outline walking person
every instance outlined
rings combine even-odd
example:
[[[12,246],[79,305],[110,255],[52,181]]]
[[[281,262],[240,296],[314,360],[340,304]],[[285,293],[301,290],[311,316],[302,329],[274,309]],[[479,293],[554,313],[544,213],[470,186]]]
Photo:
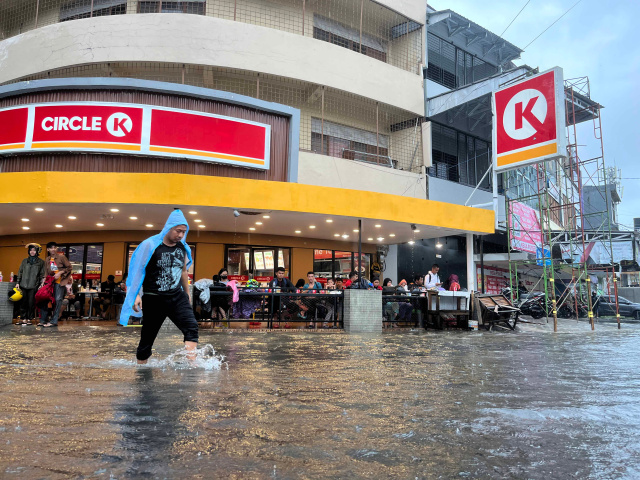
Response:
[[[32,325],[35,321],[35,295],[36,291],[41,285],[44,279],[45,271],[45,262],[39,256],[42,249],[40,245],[36,243],[31,243],[27,245],[28,255],[22,262],[20,266],[17,278],[17,284],[23,292],[21,319],[21,325]]]
[[[49,255],[45,260],[45,276],[53,276],[54,280],[54,301],[51,309],[46,307],[41,309],[41,317],[38,326],[47,327],[57,327],[62,306],[66,291],[66,285],[72,282],[72,267],[66,256],[58,252],[58,246],[56,242],[49,242],[46,247]]]
[[[188,359],[194,359],[198,340],[198,324],[191,306],[187,271],[192,262],[191,252],[186,240],[189,227],[186,219],[180,209],[176,209],[170,214],[162,232],[144,240],[135,250],[131,259],[127,283],[127,292],[120,318],[120,324],[127,325],[131,316],[138,317],[142,315],[141,337],[136,354],[138,364],[146,364],[152,353],[152,346],[161,327],[167,317],[182,331]]]

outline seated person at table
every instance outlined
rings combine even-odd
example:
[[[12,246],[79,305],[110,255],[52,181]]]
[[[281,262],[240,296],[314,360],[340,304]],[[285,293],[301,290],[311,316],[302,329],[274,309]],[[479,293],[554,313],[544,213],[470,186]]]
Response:
[[[443,288],[448,291],[459,291],[461,288],[459,282],[458,276],[455,274],[451,274],[447,280],[442,284],[442,288]]]
[[[346,289],[351,287],[353,283],[355,283],[357,280],[358,275],[356,271],[351,271],[348,278],[344,283],[344,288]]]
[[[380,279],[377,277],[375,277],[372,283],[373,283],[373,285],[372,289],[375,290],[383,290],[383,288],[380,284]]]
[[[430,272],[425,275],[425,285],[428,289],[437,288],[443,286],[438,275],[439,268],[438,264],[433,264]]]
[[[98,306],[100,306],[101,310],[100,316],[104,319],[106,318],[106,313],[108,309],[112,302],[112,296],[115,291],[116,286],[115,279],[114,275],[109,275],[106,281],[101,283],[101,288],[97,298],[94,301],[94,306],[98,311]]]
[[[418,275],[414,277],[414,281],[413,283],[409,285],[409,291],[414,294],[419,293],[427,291],[423,282],[423,277],[419,275]]]
[[[66,289],[64,298],[62,304],[62,311],[65,312],[70,304],[74,306],[75,317],[78,318],[82,316],[82,305],[80,300],[79,289],[79,284],[74,281],[74,283],[65,285]],[[71,316],[70,313],[69,311],[69,316]]]
[[[337,290],[342,290],[346,287],[344,285],[344,281],[341,277],[337,277],[335,281],[335,286]]]
[[[295,287],[288,278],[285,277],[285,271],[284,267],[278,267],[275,272],[275,277],[269,282],[268,287],[275,293],[286,293],[295,291]],[[285,300],[290,298],[286,296],[284,300],[282,296],[276,295],[273,299],[273,303],[269,306],[273,305],[271,313],[274,321],[279,321],[278,317],[281,310],[286,307],[288,302]]]
[[[310,271],[307,275],[308,280],[303,289],[303,293],[320,293],[320,290],[324,290],[322,284],[316,280],[314,272]],[[317,302],[313,299],[307,298],[303,298],[304,302],[307,306],[307,310],[313,310],[317,306]],[[307,328],[313,328],[313,323],[310,322]]]
[[[408,299],[395,301],[384,301],[384,295],[402,295],[405,290],[402,286],[394,287],[390,278],[385,278],[383,290],[383,310],[385,315],[392,324],[392,328],[396,328],[398,320],[409,321],[411,320],[411,314],[413,310],[413,306]],[[403,281],[406,286],[406,281],[403,280]]]

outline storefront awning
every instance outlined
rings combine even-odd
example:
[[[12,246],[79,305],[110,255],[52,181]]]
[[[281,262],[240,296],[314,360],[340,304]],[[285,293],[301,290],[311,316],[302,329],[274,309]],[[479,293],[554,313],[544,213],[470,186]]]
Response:
[[[126,230],[154,230],[155,225],[162,225],[170,209],[175,208],[199,212],[187,217],[194,218],[190,228],[208,231],[235,232],[304,237],[336,240],[340,238],[351,241],[357,238],[357,220],[363,219],[363,241],[388,244],[394,244],[425,238],[434,238],[466,233],[485,234],[494,232],[494,215],[493,211],[434,201],[363,191],[281,182],[222,177],[173,174],[65,172],[0,173],[0,235],[11,235],[63,231]],[[197,227],[196,218],[203,227]],[[234,216],[234,209],[241,214]]]

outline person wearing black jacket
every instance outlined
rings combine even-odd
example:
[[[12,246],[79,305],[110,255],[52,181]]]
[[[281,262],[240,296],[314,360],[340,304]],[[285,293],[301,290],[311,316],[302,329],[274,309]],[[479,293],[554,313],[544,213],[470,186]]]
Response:
[[[269,282],[269,289],[273,289],[273,293],[279,293],[294,292],[295,288],[291,281],[285,277],[285,269],[282,267],[278,267],[275,272],[276,276]],[[282,308],[286,308],[286,300],[282,303],[282,297],[278,295],[274,295],[273,302],[269,305],[272,305],[270,314],[272,315],[274,321],[280,322],[278,317]]]
[[[45,276],[45,263],[39,256],[42,249],[39,244],[31,243],[27,245],[28,251],[28,256],[22,261],[17,278],[17,283],[23,293],[22,308],[22,314],[21,325],[31,325],[35,318],[35,295],[36,291],[41,285]]]

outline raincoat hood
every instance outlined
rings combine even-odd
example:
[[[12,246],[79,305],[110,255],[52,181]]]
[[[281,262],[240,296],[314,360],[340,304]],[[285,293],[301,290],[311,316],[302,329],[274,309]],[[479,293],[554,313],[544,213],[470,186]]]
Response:
[[[129,324],[130,316],[141,317],[141,312],[134,312],[133,307],[136,297],[140,292],[145,276],[146,267],[154,252],[163,242],[165,236],[171,228],[180,225],[186,225],[187,231],[181,241],[185,247],[187,258],[187,268],[189,268],[192,262],[192,257],[190,249],[186,242],[189,229],[188,222],[181,210],[175,209],[169,216],[164,227],[160,233],[146,239],[135,250],[131,258],[127,280],[127,294],[121,312],[119,323],[125,326]]]

